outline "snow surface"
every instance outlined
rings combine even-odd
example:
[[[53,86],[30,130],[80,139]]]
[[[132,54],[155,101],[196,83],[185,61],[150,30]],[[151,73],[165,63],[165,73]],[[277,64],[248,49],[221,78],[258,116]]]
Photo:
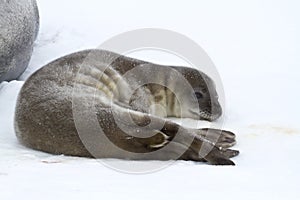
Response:
[[[238,143],[235,148],[240,150],[241,154],[233,159],[238,166],[232,167],[223,167],[179,161],[159,171],[137,175],[118,172],[107,167],[96,160],[75,157],[55,156],[25,148],[19,144],[14,134],[13,125],[14,108],[18,92],[24,81],[3,82],[0,86],[0,200],[22,199],[190,199],[300,199],[299,174],[300,162],[300,126],[299,122],[300,106],[299,81],[300,53],[300,30],[299,1],[260,0],[244,1],[233,0],[221,1],[186,1],[181,3],[169,0],[161,1],[156,0],[148,1],[128,0],[124,1],[68,0],[39,0],[41,27],[30,66],[20,79],[25,80],[28,76],[48,62],[63,55],[79,50],[96,47],[109,38],[120,33],[139,28],[151,27],[169,29],[183,34],[194,40],[204,48],[215,63],[222,78],[226,95],[226,110],[224,116],[224,128],[236,132]],[[158,58],[153,55],[142,54],[141,58],[163,63],[179,64],[176,60]],[[121,163],[130,165],[134,162],[111,160],[111,164]],[[183,125],[194,126],[194,120],[184,120]]]

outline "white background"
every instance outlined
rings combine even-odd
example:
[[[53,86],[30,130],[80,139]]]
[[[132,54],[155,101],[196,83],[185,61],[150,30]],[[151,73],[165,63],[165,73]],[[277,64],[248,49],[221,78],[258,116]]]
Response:
[[[147,1],[129,0],[123,1],[75,0],[38,0],[42,24],[30,65],[19,81],[0,84],[0,199],[108,199],[242,199],[299,199],[300,135],[299,121],[300,107],[299,81],[300,53],[300,5],[299,1],[288,0],[214,1],[193,1],[157,0]],[[237,133],[238,144],[235,148],[241,150],[241,155],[233,159],[238,166],[232,167],[219,167],[180,161],[165,169],[155,173],[136,175],[120,173],[105,167],[95,160],[72,157],[54,156],[25,148],[17,142],[13,128],[13,114],[17,94],[25,79],[36,70],[52,60],[68,53],[88,48],[95,48],[104,41],[115,35],[138,28],[162,28],[182,33],[196,42],[205,49],[216,65],[223,81],[226,97],[226,109],[223,117],[225,121],[224,128]],[[155,59],[153,55],[146,57],[142,58],[170,64],[170,60]],[[184,125],[192,126],[194,121],[186,120]],[[179,64],[173,60],[171,64]]]

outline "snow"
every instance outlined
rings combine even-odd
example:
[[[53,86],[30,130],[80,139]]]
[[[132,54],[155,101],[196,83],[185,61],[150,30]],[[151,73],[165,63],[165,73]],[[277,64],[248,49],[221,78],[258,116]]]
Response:
[[[41,28],[30,65],[19,81],[3,82],[0,87],[0,199],[6,200],[15,199],[136,199],[281,199],[299,199],[300,137],[299,113],[300,115],[299,72],[300,32],[299,1],[294,0],[284,1],[259,0],[247,1],[198,1],[181,3],[169,0],[163,1],[153,0],[148,2],[135,0],[119,1],[115,0],[102,2],[94,0],[75,1],[67,0],[38,0],[41,18]],[[234,167],[211,166],[200,163],[178,161],[160,170],[149,173],[136,174],[124,173],[109,168],[106,164],[119,165],[142,165],[148,162],[132,162],[116,160],[99,161],[91,159],[52,155],[28,149],[19,144],[14,134],[13,125],[14,107],[18,92],[27,77],[48,62],[65,54],[97,46],[109,38],[122,32],[144,27],[151,27],[169,29],[183,34],[194,40],[204,48],[215,63],[222,78],[226,96],[226,107],[223,127],[236,133],[238,144],[233,148],[241,150],[241,154],[232,160],[238,165]],[[163,63],[181,64],[177,59],[146,53],[136,55],[137,57]],[[195,120],[182,120],[185,126],[194,126]],[[150,164],[159,166],[164,163],[154,161]]]

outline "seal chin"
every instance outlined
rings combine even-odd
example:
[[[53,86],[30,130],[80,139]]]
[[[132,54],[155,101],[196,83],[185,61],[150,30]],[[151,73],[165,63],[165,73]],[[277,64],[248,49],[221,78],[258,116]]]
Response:
[[[217,114],[213,114],[206,111],[201,111],[200,109],[200,112],[196,112],[191,109],[189,111],[194,115],[196,115],[198,119],[203,120],[211,121],[215,121],[217,119],[221,116],[221,112],[219,115],[219,113]]]
[[[207,114],[200,114],[200,120],[206,120],[212,122],[210,121],[214,121],[218,119],[219,117],[219,115]]]

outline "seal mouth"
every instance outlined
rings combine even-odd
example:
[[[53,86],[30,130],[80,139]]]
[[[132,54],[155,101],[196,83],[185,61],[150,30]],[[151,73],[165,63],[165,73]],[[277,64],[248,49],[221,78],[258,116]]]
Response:
[[[201,121],[201,119],[211,121],[213,121],[219,118],[220,115],[216,114],[212,114],[206,111],[201,111],[201,109],[199,113],[194,111],[191,109],[188,110],[193,114],[196,115],[200,118]]]

